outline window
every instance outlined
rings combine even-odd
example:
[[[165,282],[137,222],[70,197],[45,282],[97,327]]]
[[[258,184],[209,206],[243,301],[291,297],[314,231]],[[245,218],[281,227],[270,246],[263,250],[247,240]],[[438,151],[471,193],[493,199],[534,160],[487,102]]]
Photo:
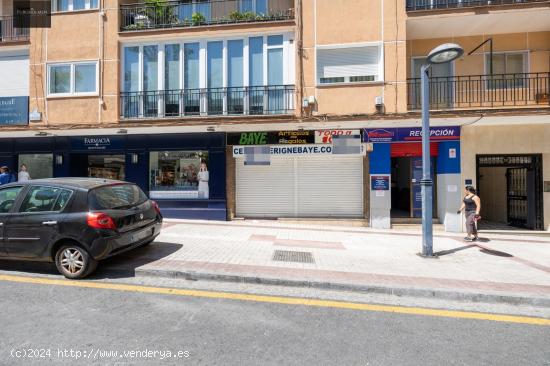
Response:
[[[490,69],[491,58],[490,54],[486,54],[486,73],[489,77],[488,87],[491,89],[501,89],[517,87],[523,87],[525,80],[525,76],[522,74],[526,72],[526,63],[527,53],[498,53],[493,55],[493,73],[491,78]]]
[[[52,3],[54,12],[69,11],[83,10],[90,9],[94,9],[98,8],[98,0],[54,0]]]
[[[178,15],[180,20],[185,21],[191,21],[194,13],[202,14],[206,22],[209,22],[211,19],[211,4],[210,0],[180,0],[178,7]]]
[[[22,187],[12,187],[8,188],[0,189],[0,213],[8,213],[12,208],[19,193],[22,189]]]
[[[382,66],[381,62],[382,58],[381,54],[382,46],[362,46],[329,48],[321,48],[317,49],[317,75],[319,84],[346,83],[377,81],[382,81]]]
[[[208,42],[207,47],[207,84],[209,89],[208,92],[208,114],[223,114],[223,100],[224,94],[222,90],[217,88],[223,88],[223,41],[217,41],[215,42]]]
[[[28,175],[30,179],[34,179],[51,178],[53,175],[53,154],[20,154],[18,157],[18,164],[21,172],[21,165],[25,165]]]
[[[267,1],[269,0],[240,0],[240,10],[242,13],[246,12],[250,12],[258,14],[266,14],[267,12]]]
[[[88,195],[88,204],[90,210],[105,210],[130,208],[145,202],[148,198],[138,186],[133,184],[118,184],[98,188],[91,190]]]
[[[250,86],[262,86],[263,84],[263,37],[254,37],[249,39],[249,82]]]
[[[61,211],[66,205],[73,191],[65,189],[53,187],[35,186],[30,189],[22,203],[19,209],[19,212],[29,213],[34,212],[42,212]]]
[[[208,198],[209,194],[208,181],[209,181],[208,162],[208,151],[158,151],[150,153],[150,198],[189,198],[193,199],[202,198]]]
[[[48,90],[50,96],[55,95],[69,96],[72,95],[92,95],[97,93],[97,62],[77,62],[79,63],[57,64],[52,64],[48,65],[48,72],[49,76],[48,81],[49,85]]]

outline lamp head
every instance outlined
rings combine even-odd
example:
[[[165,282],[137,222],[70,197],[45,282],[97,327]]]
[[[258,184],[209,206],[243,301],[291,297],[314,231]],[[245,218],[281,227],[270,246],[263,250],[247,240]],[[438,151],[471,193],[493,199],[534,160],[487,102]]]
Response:
[[[450,62],[462,56],[464,52],[463,48],[457,44],[451,43],[447,43],[439,46],[435,48],[428,54],[427,59],[427,63],[432,64],[438,64]]]

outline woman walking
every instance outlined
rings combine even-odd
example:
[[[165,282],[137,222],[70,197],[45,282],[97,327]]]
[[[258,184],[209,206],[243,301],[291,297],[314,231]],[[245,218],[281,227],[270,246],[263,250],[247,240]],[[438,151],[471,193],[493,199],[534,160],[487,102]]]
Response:
[[[476,190],[471,186],[465,186],[465,195],[461,206],[457,213],[460,214],[464,209],[466,221],[467,237],[464,238],[465,241],[477,241],[478,237],[476,223],[477,220],[480,219],[480,213],[481,205],[480,198],[476,194]]]

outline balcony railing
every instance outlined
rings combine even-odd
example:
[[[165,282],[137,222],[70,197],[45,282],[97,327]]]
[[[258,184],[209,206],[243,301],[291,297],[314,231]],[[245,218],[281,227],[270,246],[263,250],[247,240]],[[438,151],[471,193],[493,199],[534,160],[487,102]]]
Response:
[[[29,40],[29,34],[30,36],[29,28],[20,28],[16,27],[17,23],[17,18],[13,16],[0,16],[0,43],[9,42],[25,41]]]
[[[121,119],[189,117],[198,116],[216,116],[263,115],[292,114],[294,110],[294,102],[295,90],[294,85],[282,85],[278,86],[240,87],[220,88],[169,90],[133,92],[123,92],[120,95]]]
[[[447,9],[471,7],[501,5],[509,5],[526,3],[544,2],[548,0],[406,0],[406,7],[407,11],[428,10]]]
[[[194,26],[239,23],[290,20],[294,18],[294,0],[213,0],[209,1],[195,0],[184,0],[182,1],[160,1],[155,4],[141,4],[121,5],[120,9],[121,19],[121,31],[127,31],[164,28],[192,27]]]
[[[535,106],[550,106],[549,98],[550,90],[550,72],[543,73],[500,74],[441,77],[431,77],[429,82],[430,86],[430,109],[438,110],[461,109],[478,109],[504,107]],[[421,78],[413,78],[407,80],[408,90],[408,110],[417,110],[421,108]]]

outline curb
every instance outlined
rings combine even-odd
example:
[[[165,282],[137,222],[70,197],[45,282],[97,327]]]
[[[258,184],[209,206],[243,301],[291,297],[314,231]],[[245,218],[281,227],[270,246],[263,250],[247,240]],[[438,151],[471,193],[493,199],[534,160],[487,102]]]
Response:
[[[515,305],[526,305],[550,308],[550,298],[519,296],[496,293],[482,293],[424,288],[397,287],[385,285],[369,284],[358,284],[335,282],[327,282],[307,280],[251,276],[236,274],[228,274],[185,271],[161,270],[135,268],[135,275],[143,277],[157,277],[195,281],[200,280],[271,285],[293,287],[306,287],[318,289],[352,291],[401,296],[426,298],[463,301],[486,303],[499,303]]]

